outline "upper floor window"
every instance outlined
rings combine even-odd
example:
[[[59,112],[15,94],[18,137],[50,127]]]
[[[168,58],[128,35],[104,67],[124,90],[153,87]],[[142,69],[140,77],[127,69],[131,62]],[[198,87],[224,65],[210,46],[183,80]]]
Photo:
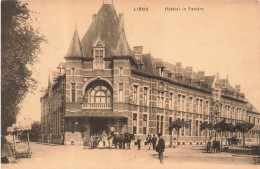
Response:
[[[184,96],[182,96],[182,111],[186,111],[186,97]]]
[[[111,103],[111,95],[110,91],[107,87],[102,85],[99,85],[95,87],[91,90],[91,95],[90,102],[93,103]]]
[[[164,92],[162,92],[158,91],[158,101],[157,99],[158,103],[158,107],[163,108],[164,102]]]
[[[206,101],[206,106],[205,104],[206,108],[206,114],[209,115],[209,101]]]
[[[75,83],[71,83],[71,102],[75,102]]]
[[[75,68],[71,68],[71,75],[75,75]]]
[[[119,75],[122,76],[123,74],[123,67],[120,67],[119,70]]]
[[[137,104],[137,96],[138,86],[136,85],[134,85],[133,98],[134,104]]]
[[[146,106],[148,105],[147,101],[148,103],[148,88],[146,87],[144,87],[144,100],[143,101],[145,106]]]
[[[120,83],[119,86],[119,102],[123,102],[123,83]]]
[[[93,60],[97,63],[103,63],[103,49],[96,49],[95,52],[95,60]]]
[[[189,112],[193,112],[193,97],[190,97],[189,102]]]
[[[174,100],[173,95],[175,94],[171,93],[170,92],[169,99],[169,109],[172,110],[173,110],[174,104]]]

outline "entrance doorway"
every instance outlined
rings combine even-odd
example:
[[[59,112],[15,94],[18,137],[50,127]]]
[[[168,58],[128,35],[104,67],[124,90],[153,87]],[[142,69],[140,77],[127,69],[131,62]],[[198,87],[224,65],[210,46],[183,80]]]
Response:
[[[91,136],[95,135],[100,136],[104,131],[107,135],[108,133],[108,119],[106,118],[91,118],[90,121],[90,134]]]

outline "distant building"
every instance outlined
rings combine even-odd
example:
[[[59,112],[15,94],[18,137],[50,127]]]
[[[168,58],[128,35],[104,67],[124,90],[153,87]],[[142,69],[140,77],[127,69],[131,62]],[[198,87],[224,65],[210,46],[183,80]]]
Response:
[[[123,14],[117,15],[113,4],[103,4],[101,8],[97,14],[92,15],[92,22],[81,42],[76,29],[73,35],[68,52],[65,57],[66,63],[61,63],[58,67],[58,71],[53,72],[47,89],[43,90],[43,95],[41,99],[42,110],[41,117],[41,129],[42,141],[63,144],[80,144],[83,137],[105,133],[110,134],[112,129],[118,132],[126,131],[141,137],[144,141],[148,133],[162,133],[168,143],[171,133],[167,130],[174,120],[178,119],[188,121],[191,127],[181,129],[180,133],[179,144],[202,144],[205,140],[205,134],[209,136],[209,132],[199,130],[201,123],[205,121],[215,123],[224,118],[229,122],[235,123],[249,120],[253,112],[248,111],[248,102],[237,84],[234,89],[230,84],[228,78],[220,79],[218,75],[206,76],[204,71],[194,72],[192,67],[182,67],[181,63],[172,64],[155,58],[149,53],[142,53],[143,46],[135,46],[132,51],[129,46],[125,35]],[[242,137],[240,133],[232,133],[238,137]],[[177,132],[173,131],[172,136],[176,137]],[[230,132],[227,137],[231,137]],[[218,134],[218,139],[222,136]]]

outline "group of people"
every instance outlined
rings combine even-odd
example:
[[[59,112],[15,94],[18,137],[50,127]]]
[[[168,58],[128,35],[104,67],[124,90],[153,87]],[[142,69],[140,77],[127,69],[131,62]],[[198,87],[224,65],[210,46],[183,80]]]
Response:
[[[163,163],[163,154],[165,147],[165,142],[163,138],[161,133],[158,133],[158,140],[157,137],[156,138],[155,134],[148,134],[147,138],[146,139],[146,144],[148,145],[148,149],[150,150],[152,144],[153,150],[156,150],[157,153],[158,151],[158,155],[159,157],[160,163]],[[103,148],[111,148],[113,143],[113,137],[109,136],[108,136],[105,134],[104,133],[101,137],[97,136],[91,136],[89,141],[90,143],[90,147],[91,149],[102,146],[100,143],[102,144],[103,142]],[[141,139],[138,135],[137,142],[138,150],[142,149],[141,148]],[[84,138],[84,143],[85,147],[87,144],[87,140],[85,136]]]
[[[91,136],[89,140],[89,145],[91,149],[93,149],[97,147],[110,148],[112,147],[112,144],[113,140],[111,136],[104,135],[102,136]],[[84,137],[83,142],[84,142],[84,146],[87,146],[87,142],[88,142],[86,137]]]
[[[163,163],[163,154],[165,147],[165,142],[163,138],[162,139],[162,134],[160,133],[158,133],[158,144],[157,141],[157,138],[154,133],[152,136],[152,134],[148,134],[147,138],[146,139],[146,143],[148,146],[149,151],[151,148],[151,143],[153,147],[153,150],[156,150],[157,153],[158,151],[158,155],[159,157],[160,163]],[[138,150],[142,149],[141,148],[141,140],[139,136],[137,139]],[[157,145],[155,144],[157,143]]]

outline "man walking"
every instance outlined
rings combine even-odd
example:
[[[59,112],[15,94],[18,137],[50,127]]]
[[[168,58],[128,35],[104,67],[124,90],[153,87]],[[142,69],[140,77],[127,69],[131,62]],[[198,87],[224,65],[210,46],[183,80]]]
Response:
[[[158,133],[158,137],[159,137],[158,143],[156,147],[156,151],[158,152],[160,163],[163,164],[163,154],[165,147],[165,143],[163,137],[162,139],[162,134],[160,133]]]
[[[153,150],[155,150],[155,146],[156,146],[157,139],[155,135],[156,134],[153,134],[152,141],[153,146]]]

